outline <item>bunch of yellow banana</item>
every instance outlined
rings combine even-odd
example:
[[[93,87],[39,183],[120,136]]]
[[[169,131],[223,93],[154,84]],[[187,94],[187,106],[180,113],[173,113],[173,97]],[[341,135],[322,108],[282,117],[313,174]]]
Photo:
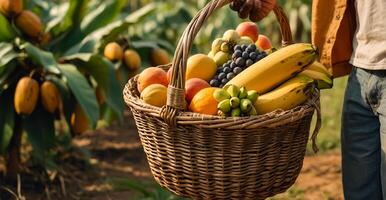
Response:
[[[315,85],[319,89],[323,89],[332,88],[333,84],[332,76],[328,70],[319,62],[315,61],[315,62],[308,66],[301,72],[293,78],[284,83],[277,88],[265,94],[260,96],[258,100],[255,103],[255,107],[258,114],[263,114],[271,112],[279,109],[284,110],[288,110],[296,107],[300,105],[306,101],[309,97],[311,92],[315,89]]]
[[[307,76],[315,80],[319,89],[329,89],[333,87],[333,77],[332,75],[327,69],[324,65],[317,61],[315,61],[315,62],[305,68],[299,75],[302,75]]]
[[[323,65],[315,60],[317,56],[316,49],[310,44],[300,43],[287,46],[271,54],[265,58],[251,66],[230,81],[227,85],[235,85],[241,87],[246,87],[247,90],[255,90],[261,95],[254,104],[258,114],[263,114],[271,112],[278,109],[284,110],[288,110],[300,105],[306,101],[315,88],[323,89],[332,88],[333,83],[331,74]]]
[[[258,114],[265,114],[279,109],[284,110],[289,110],[298,106],[305,102],[309,98],[309,93],[313,91],[315,85],[315,81],[307,76],[302,75],[298,75],[291,79],[272,91],[260,96],[254,105],[256,110]]]

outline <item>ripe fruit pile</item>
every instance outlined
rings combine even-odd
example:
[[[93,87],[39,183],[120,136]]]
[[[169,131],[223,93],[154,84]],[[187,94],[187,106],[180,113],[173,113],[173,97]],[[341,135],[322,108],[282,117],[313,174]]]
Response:
[[[259,115],[278,110],[288,110],[300,105],[308,99],[310,94],[315,88],[323,89],[332,88],[332,76],[324,66],[316,61],[317,53],[312,45],[303,43],[290,45],[274,52],[270,41],[266,36],[260,35],[256,25],[252,23],[243,23],[235,30],[228,30],[222,38],[216,39],[208,56],[201,54],[191,56],[188,60],[186,68],[186,80],[185,95],[189,110],[196,113],[226,117],[241,117]],[[169,69],[167,74],[159,68],[153,68],[154,73],[145,70],[138,78],[138,91],[142,92],[141,97],[146,103],[160,107],[166,105],[166,86],[170,82],[173,69]],[[149,85],[158,84],[157,86],[150,87]]]
[[[232,55],[232,59],[217,69],[217,73],[210,82],[211,87],[224,87],[228,82],[247,68],[267,56],[267,53],[258,49],[255,44],[248,45],[244,44],[242,45],[236,45],[234,48],[234,52]]]

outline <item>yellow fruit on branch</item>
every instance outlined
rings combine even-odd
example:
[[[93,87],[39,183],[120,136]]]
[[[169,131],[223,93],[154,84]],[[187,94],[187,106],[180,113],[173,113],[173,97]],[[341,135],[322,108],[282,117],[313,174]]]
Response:
[[[71,126],[72,130],[75,134],[79,135],[85,132],[85,131],[89,130],[89,124],[88,119],[81,107],[77,104],[74,111],[71,116]]]
[[[36,106],[38,100],[39,94],[39,86],[37,81],[29,77],[25,77],[21,79],[20,79],[16,87],[14,99],[14,104],[16,112],[21,115],[30,115],[34,110]]]
[[[4,15],[9,17],[11,16],[15,16],[22,12],[23,6],[23,0],[0,0],[0,12],[4,14]]]
[[[157,84],[152,84],[143,90],[141,94],[141,99],[148,104],[159,107],[166,105],[167,95],[167,87],[163,86],[165,85]]]
[[[104,51],[104,56],[111,61],[118,61],[122,59],[123,55],[123,51],[121,47],[118,43],[114,42],[113,42],[106,44]]]
[[[60,96],[59,92],[56,87],[53,83],[49,81],[45,81],[40,87],[40,95],[42,104],[46,111],[53,113],[59,108]]]
[[[170,63],[169,55],[168,54],[165,50],[158,48],[157,49],[153,49],[151,53],[151,64],[154,66],[165,65]]]
[[[124,56],[123,58],[125,63],[129,70],[134,71],[138,70],[141,66],[141,59],[139,55],[136,51],[132,50],[127,50],[124,52]]]
[[[41,21],[39,17],[34,13],[29,11],[24,10],[18,15],[15,21],[16,26],[24,33],[29,36],[33,38],[37,38],[41,35],[43,30],[43,26]]]

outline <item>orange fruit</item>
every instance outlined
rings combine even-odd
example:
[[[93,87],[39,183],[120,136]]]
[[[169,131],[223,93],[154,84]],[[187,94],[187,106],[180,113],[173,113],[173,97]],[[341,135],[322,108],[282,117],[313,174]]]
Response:
[[[257,41],[259,36],[259,32],[258,28],[256,24],[252,22],[244,22],[240,24],[239,24],[236,30],[239,34],[241,36],[247,36],[253,40],[253,42],[255,42]]]
[[[168,85],[167,75],[165,71],[159,68],[155,67],[151,67],[146,69],[139,75],[137,83],[137,88],[139,92],[141,92],[147,87],[153,84],[160,84],[165,86],[169,86]]]
[[[114,42],[113,42],[106,44],[104,51],[104,56],[111,61],[118,61],[122,59],[123,55],[123,51],[121,47],[118,43]]]
[[[198,113],[210,115],[216,115],[218,110],[217,111],[217,106],[218,102],[214,99],[213,95],[214,91],[218,88],[209,87],[211,88],[206,88],[198,92],[193,98],[190,104],[190,105],[189,109],[193,112]]]
[[[272,48],[272,44],[268,37],[264,35],[259,35],[259,37],[257,41],[256,42],[256,47],[257,45],[260,49],[264,50],[268,50]]]

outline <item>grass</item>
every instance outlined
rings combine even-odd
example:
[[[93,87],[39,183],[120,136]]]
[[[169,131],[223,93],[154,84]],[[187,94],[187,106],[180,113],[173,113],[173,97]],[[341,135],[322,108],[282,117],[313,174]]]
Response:
[[[301,188],[294,185],[284,193],[282,194],[277,195],[273,197],[266,199],[269,200],[289,200],[287,199],[296,200],[302,200],[304,199],[304,195],[305,191]]]

